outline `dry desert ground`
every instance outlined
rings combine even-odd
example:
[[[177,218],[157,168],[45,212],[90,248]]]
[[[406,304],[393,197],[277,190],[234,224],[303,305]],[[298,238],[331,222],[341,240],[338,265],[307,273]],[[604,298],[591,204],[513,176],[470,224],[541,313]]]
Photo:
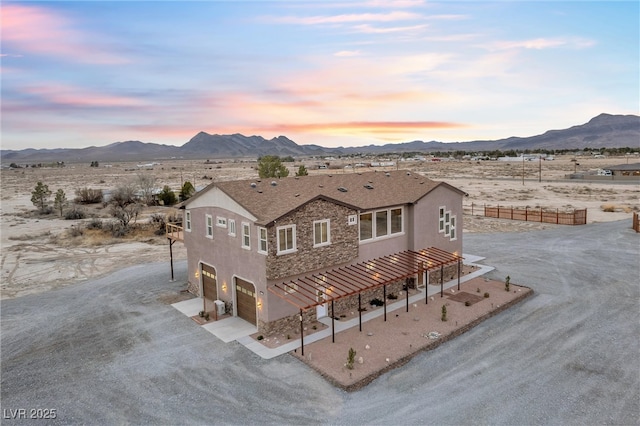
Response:
[[[104,275],[133,264],[166,261],[169,275],[169,251],[167,239],[163,236],[137,235],[122,239],[88,236],[71,237],[69,230],[80,225],[79,220],[63,220],[54,214],[43,217],[37,215],[30,200],[32,191],[39,180],[45,183],[53,193],[62,188],[69,199],[73,199],[76,188],[87,188],[109,190],[135,179],[139,173],[154,175],[158,187],[168,185],[177,192],[183,182],[189,180],[198,188],[216,181],[257,177],[256,162],[249,160],[218,161],[170,160],[158,163],[149,168],[139,168],[136,163],[113,163],[96,167],[81,163],[69,163],[63,168],[44,167],[38,168],[1,169],[1,297],[5,299],[46,291]],[[563,210],[587,208],[588,223],[631,219],[632,212],[640,209],[640,186],[637,181],[624,183],[567,180],[564,175],[628,162],[638,162],[637,158],[580,158],[578,167],[570,156],[563,156],[551,161],[522,163],[518,162],[482,161],[400,162],[398,167],[420,173],[432,179],[445,181],[466,192],[464,226],[464,233],[515,232],[549,228],[560,225],[486,218],[478,215],[483,204],[536,208],[540,207]],[[288,166],[292,175],[302,162],[312,173],[354,173],[353,168],[344,168],[351,160],[331,160],[330,169],[314,170],[315,161],[301,162]],[[138,221],[146,221],[152,213],[170,214],[176,209],[164,207],[148,207]],[[109,209],[99,205],[86,208],[90,214],[109,220]],[[175,259],[186,259],[184,247],[179,243],[173,245]],[[472,203],[475,211],[471,216]]]

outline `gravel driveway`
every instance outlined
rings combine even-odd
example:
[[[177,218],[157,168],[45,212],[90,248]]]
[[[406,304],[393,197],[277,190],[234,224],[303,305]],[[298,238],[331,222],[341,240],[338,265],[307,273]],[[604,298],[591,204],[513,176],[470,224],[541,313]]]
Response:
[[[630,220],[523,233],[465,234],[465,252],[487,256],[485,263],[498,268],[489,276],[502,280],[509,274],[513,282],[533,287],[536,295],[431,352],[423,353],[404,366],[381,377],[360,391],[349,394],[334,388],[289,354],[265,361],[237,343],[225,344],[162,301],[184,288],[184,282],[169,282],[168,261],[124,269],[107,277],[54,291],[1,301],[1,393],[3,424],[28,424],[28,420],[8,420],[23,408],[28,418],[32,409],[56,409],[55,424],[308,424],[312,423],[357,424],[638,424],[640,420],[640,283],[640,237],[630,229]],[[186,262],[176,264],[176,277],[186,276]]]

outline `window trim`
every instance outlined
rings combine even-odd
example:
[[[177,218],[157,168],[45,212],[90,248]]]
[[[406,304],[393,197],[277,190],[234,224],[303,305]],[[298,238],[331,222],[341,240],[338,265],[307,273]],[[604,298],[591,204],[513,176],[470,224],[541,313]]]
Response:
[[[289,225],[285,225],[277,227],[276,231],[277,251],[276,255],[283,255],[293,253],[297,251],[296,236],[296,224],[291,224]],[[279,249],[281,245],[280,242],[280,230],[291,230],[292,234],[292,247],[284,250]]]
[[[214,238],[213,237],[213,216],[209,214],[205,214],[205,236],[210,239]]]
[[[268,254],[268,235],[267,228],[263,227],[257,227],[258,237],[258,253],[263,254]],[[262,232],[264,232],[264,238],[262,238]],[[263,251],[262,247],[264,241],[264,249]]]
[[[331,245],[331,234],[330,219],[324,219],[320,220],[315,220],[313,223],[313,247],[316,248]],[[326,241],[317,242],[316,233],[316,225],[320,224],[322,228],[322,224],[326,225]],[[320,238],[323,238],[321,233]],[[322,229],[321,232],[322,233]]]
[[[247,222],[242,222],[241,226],[242,228],[242,240],[241,245],[243,249],[245,249],[250,250],[251,246],[250,237],[250,224]]]
[[[227,219],[223,217],[217,216],[216,219],[216,226],[219,227],[227,229]]]
[[[229,219],[228,222],[228,235],[234,237],[236,237],[236,224],[235,219]]]

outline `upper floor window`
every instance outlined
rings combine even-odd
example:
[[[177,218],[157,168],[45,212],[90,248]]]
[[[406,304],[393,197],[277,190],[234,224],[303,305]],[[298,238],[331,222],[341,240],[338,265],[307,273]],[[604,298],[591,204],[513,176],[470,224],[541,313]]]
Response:
[[[213,238],[213,220],[212,216],[207,214],[206,217],[206,237],[209,238]]]
[[[216,219],[218,227],[227,228],[227,219],[222,217],[217,217]]]
[[[444,234],[445,237],[449,237],[450,240],[457,240],[456,219],[456,215],[452,215],[451,212],[446,210],[446,207],[441,206],[439,209],[439,223],[438,228],[439,232]]]
[[[250,227],[249,223],[242,222],[242,247],[248,249],[250,248]]]
[[[318,247],[330,244],[330,219],[325,219],[327,220],[314,221],[314,247]]]
[[[369,240],[387,237],[396,234],[401,234],[403,231],[403,208],[394,208],[390,209],[379,210],[372,212],[362,213],[359,215],[360,231],[360,241],[364,241]]]
[[[191,232],[191,213],[190,211],[186,211],[185,214],[185,229],[187,232]]]
[[[228,234],[231,236],[235,237],[236,235],[236,223],[234,219],[229,219],[228,224]]]
[[[296,250],[296,225],[289,225],[287,226],[282,226],[277,228],[277,254],[285,254],[297,251]]]
[[[267,229],[259,226],[258,231],[258,252],[263,254],[267,254]]]

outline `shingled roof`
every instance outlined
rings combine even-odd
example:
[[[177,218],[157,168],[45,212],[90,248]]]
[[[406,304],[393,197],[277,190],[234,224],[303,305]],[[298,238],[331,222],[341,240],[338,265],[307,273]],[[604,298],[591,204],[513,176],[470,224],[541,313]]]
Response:
[[[290,212],[316,199],[322,199],[350,207],[356,210],[367,210],[414,203],[439,186],[443,185],[461,194],[465,192],[443,182],[436,182],[416,173],[402,170],[401,171],[328,174],[296,177],[257,179],[217,182],[212,184],[183,204],[188,205],[190,201],[206,192],[211,187],[215,186],[258,218],[257,224],[266,226]]]

